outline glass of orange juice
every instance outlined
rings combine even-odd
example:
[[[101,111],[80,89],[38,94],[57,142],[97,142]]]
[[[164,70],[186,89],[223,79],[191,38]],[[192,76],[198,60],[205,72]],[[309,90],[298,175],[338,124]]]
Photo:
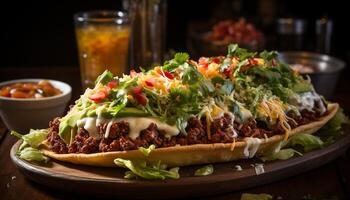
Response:
[[[93,87],[95,79],[106,69],[110,70],[115,75],[122,75],[122,73],[126,72],[128,64],[128,53],[130,30],[129,22],[126,13],[119,11],[91,11],[74,14],[74,16],[76,37],[78,48],[80,67],[83,88]]]

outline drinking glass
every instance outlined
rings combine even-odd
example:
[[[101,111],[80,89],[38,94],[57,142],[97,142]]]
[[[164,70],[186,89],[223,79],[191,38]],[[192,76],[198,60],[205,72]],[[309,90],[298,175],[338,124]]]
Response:
[[[167,2],[166,0],[123,0],[124,9],[128,11],[130,18],[131,25],[132,29],[130,49],[130,61],[131,66],[136,67],[142,66],[143,68],[148,69],[153,66],[158,65],[163,63],[164,59],[165,50],[166,28]]]
[[[75,14],[74,17],[76,37],[78,48],[81,75],[83,88],[93,87],[95,79],[106,69],[111,71],[115,75],[120,75],[127,71],[128,61],[128,52],[130,33],[130,28],[127,14],[120,11],[91,11],[89,12],[84,12]]]

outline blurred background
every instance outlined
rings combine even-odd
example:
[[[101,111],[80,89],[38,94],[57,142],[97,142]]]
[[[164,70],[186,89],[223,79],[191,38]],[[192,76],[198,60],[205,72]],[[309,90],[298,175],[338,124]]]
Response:
[[[226,19],[237,19],[243,17],[251,22],[267,37],[264,48],[271,49],[277,49],[282,41],[278,41],[277,23],[279,18],[303,19],[307,24],[303,34],[303,42],[299,50],[316,51],[317,40],[315,22],[322,17],[327,17],[333,21],[333,25],[330,54],[349,62],[349,42],[348,15],[345,10],[346,5],[340,1],[318,1],[310,5],[306,5],[307,1],[300,0],[288,1],[266,0],[203,0],[199,1],[179,0],[167,0],[166,48],[178,51],[189,51],[188,42],[190,35],[191,27],[197,26],[201,23],[212,25]],[[64,66],[71,67],[78,67],[78,60],[73,18],[74,13],[82,11],[107,9],[122,10],[122,0],[106,0],[100,1],[88,0],[60,1],[7,1],[5,5],[1,5],[1,35],[0,39],[1,49],[1,58],[0,67]]]
[[[337,58],[345,62],[345,66],[350,63],[350,58],[348,18],[345,4],[338,1],[319,1],[312,3],[301,0],[288,1],[268,0],[203,0],[199,1],[179,0],[161,0],[157,1],[135,0],[115,0],[91,1],[82,0],[66,1],[9,1],[1,7],[1,35],[0,40],[1,48],[0,81],[22,77],[35,77],[32,71],[18,76],[12,73],[21,73],[18,69],[43,68],[67,68],[79,70],[79,57],[73,15],[79,12],[97,10],[122,10],[129,7],[125,2],[145,2],[157,4],[163,1],[162,7],[150,7],[149,12],[158,12],[157,19],[164,20],[156,26],[155,31],[161,33],[148,41],[164,46],[159,52],[163,55],[162,61],[177,51],[184,51],[189,53],[193,59],[197,59],[201,56],[211,56],[225,54],[227,43],[236,42],[246,48],[256,51],[265,49],[283,52],[288,51],[319,53],[333,57],[325,57],[311,54],[301,61],[294,61],[300,59],[300,54],[296,58],[284,55],[283,60],[292,59],[291,64],[300,64],[316,66],[317,70],[321,71],[326,69],[332,71],[335,65],[344,64],[330,59]],[[314,79],[323,84],[321,94],[330,97],[327,91],[332,91],[336,88],[339,94],[343,94],[342,87],[335,86],[337,77]],[[134,23],[134,36],[130,36],[130,44],[135,43],[134,47],[129,50],[129,57],[135,55],[142,50],[135,44],[144,40],[142,35],[137,28],[140,24]],[[136,68],[140,66],[146,67],[157,62],[133,62],[129,60],[129,66]],[[346,66],[342,71],[340,79],[345,79],[350,73]],[[330,79],[335,84],[329,87],[325,86]],[[57,73],[68,73],[61,71]],[[160,11],[156,9],[164,9]]]

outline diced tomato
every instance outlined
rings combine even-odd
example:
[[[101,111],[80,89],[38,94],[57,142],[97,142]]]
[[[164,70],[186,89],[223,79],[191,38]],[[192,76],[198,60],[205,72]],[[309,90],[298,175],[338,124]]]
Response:
[[[109,82],[108,81],[107,87],[108,85],[108,88],[112,89],[118,86],[118,84],[117,80],[113,80]]]
[[[163,70],[165,76],[170,79],[173,79],[174,77],[170,72]]]
[[[219,58],[217,56],[216,58],[212,58],[211,60],[213,63],[220,64],[221,63]]]
[[[100,102],[106,98],[107,98],[108,94],[108,89],[106,88],[100,88],[97,92],[91,95],[90,95],[89,99],[96,102]]]
[[[132,78],[136,76],[137,74],[137,72],[133,69],[131,70],[130,71],[130,77]]]
[[[138,95],[134,95],[134,97],[138,103],[144,106],[147,104],[147,100],[148,100],[146,96],[143,94],[136,94]]]
[[[233,68],[231,65],[230,67],[226,68],[223,72],[226,76],[230,76],[232,74]]]
[[[174,77],[169,71],[163,70],[158,69],[157,72],[158,73],[163,76],[167,77],[169,79],[174,79]]]
[[[140,86],[136,86],[138,87],[134,87],[132,90],[132,93],[135,94],[141,94],[143,90],[144,89]]]
[[[201,57],[198,62],[201,67],[208,68],[208,63],[209,59],[206,57]]]
[[[138,103],[142,105],[146,105],[147,104],[147,100],[148,100],[146,96],[142,93],[143,89],[141,86],[138,86],[132,89],[132,93],[134,98]]]
[[[108,95],[110,89],[108,88],[100,88],[98,91],[91,95],[90,95],[89,99],[96,102],[100,102],[109,96]]]
[[[146,85],[150,87],[154,87],[154,86],[156,82],[157,81],[153,78],[148,78],[150,79],[145,80]]]

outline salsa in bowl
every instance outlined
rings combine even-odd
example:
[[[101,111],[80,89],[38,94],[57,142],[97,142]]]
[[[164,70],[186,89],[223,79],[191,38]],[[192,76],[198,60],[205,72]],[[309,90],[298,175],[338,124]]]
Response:
[[[0,83],[0,115],[7,128],[21,132],[27,132],[29,129],[34,127],[39,128],[44,128],[52,117],[56,117],[63,114],[71,97],[71,87],[67,84],[63,82],[54,80],[32,79],[20,79],[16,80],[13,80]]]

